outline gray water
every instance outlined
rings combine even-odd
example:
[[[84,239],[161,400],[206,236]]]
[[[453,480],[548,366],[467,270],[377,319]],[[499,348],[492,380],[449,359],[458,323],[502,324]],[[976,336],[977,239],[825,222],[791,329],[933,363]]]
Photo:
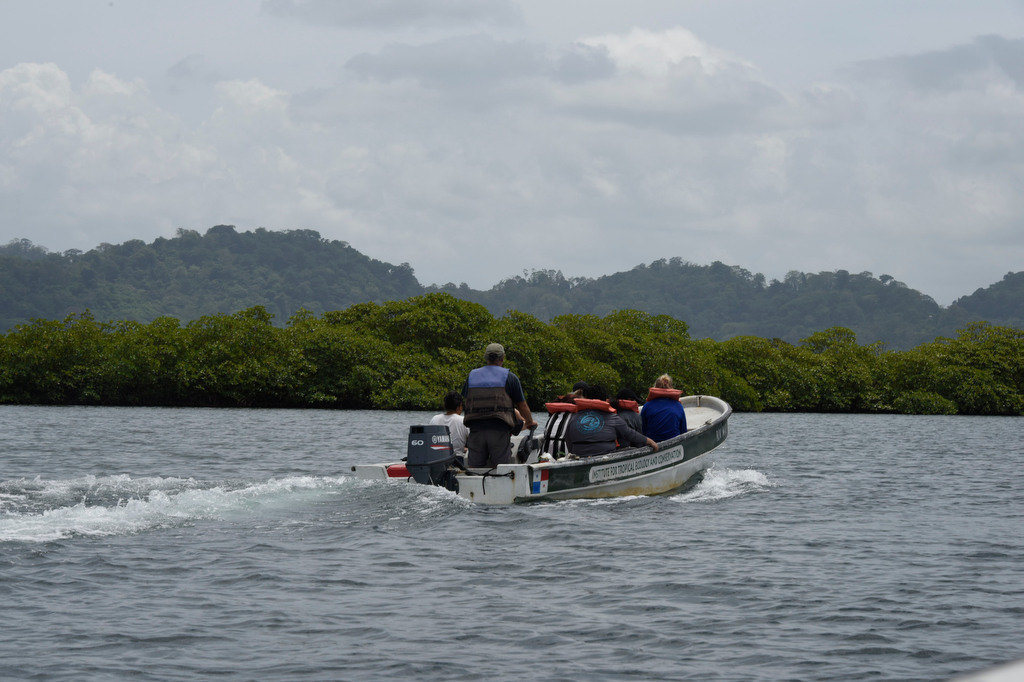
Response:
[[[1024,656],[1024,502],[1021,497],[1022,419],[838,415],[733,415],[729,437],[704,481],[685,493],[658,497],[548,503],[503,508],[474,506],[440,489],[354,480],[345,474],[349,464],[401,457],[407,425],[425,421],[426,413],[160,409],[0,407],[0,677],[7,679],[429,679],[940,679]]]

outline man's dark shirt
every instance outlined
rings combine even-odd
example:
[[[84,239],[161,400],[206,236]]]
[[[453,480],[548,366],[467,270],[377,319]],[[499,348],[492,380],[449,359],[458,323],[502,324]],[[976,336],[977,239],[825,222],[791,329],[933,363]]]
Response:
[[[583,457],[605,454],[616,449],[616,440],[619,446],[644,446],[647,441],[644,435],[630,428],[618,414],[594,410],[586,410],[573,414],[570,420],[566,436],[567,447],[570,453]]]

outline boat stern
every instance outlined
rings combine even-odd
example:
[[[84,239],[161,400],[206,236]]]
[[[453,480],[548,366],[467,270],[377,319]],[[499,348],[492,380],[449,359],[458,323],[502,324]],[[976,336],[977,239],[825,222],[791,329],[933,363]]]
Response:
[[[535,468],[527,465],[509,464],[498,466],[491,470],[479,469],[467,474],[459,474],[457,478],[459,485],[458,492],[460,496],[477,503],[506,505],[532,497],[531,490],[530,472]]]

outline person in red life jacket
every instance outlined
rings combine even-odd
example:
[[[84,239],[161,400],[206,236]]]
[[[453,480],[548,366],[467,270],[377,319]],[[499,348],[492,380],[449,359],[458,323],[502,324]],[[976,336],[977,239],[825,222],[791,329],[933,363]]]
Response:
[[[493,467],[499,464],[510,463],[512,458],[510,438],[514,429],[517,433],[519,425],[531,429],[537,426],[525,398],[520,380],[516,375],[504,367],[505,353],[503,346],[492,342],[485,349],[485,365],[471,371],[462,389],[465,400],[464,409],[464,423],[470,431],[466,442],[468,453],[468,467]],[[516,425],[516,408],[521,413],[523,424]]]
[[[649,391],[648,399],[640,413],[643,426],[643,433],[657,442],[662,442],[686,432],[687,428],[685,412],[679,400],[682,391],[674,389],[672,379],[669,375],[663,374]]]
[[[565,437],[569,419],[577,410],[574,400],[583,395],[583,390],[586,386],[585,382],[579,381],[573,387],[573,391],[557,398],[553,401],[545,404],[545,408],[549,415],[544,431],[541,451],[555,457],[563,457],[567,450]]]
[[[638,403],[639,399],[635,392],[627,388],[623,388],[617,393],[615,398],[609,402],[616,410],[629,427],[639,432],[643,432],[642,422]]]
[[[648,445],[657,450],[657,445],[653,440],[630,428],[616,412],[607,401],[607,394],[601,385],[590,385],[584,391],[584,397],[576,400],[577,412],[571,416],[567,430],[566,439],[570,454],[582,457],[588,457],[602,455],[613,451],[618,447],[637,447]]]

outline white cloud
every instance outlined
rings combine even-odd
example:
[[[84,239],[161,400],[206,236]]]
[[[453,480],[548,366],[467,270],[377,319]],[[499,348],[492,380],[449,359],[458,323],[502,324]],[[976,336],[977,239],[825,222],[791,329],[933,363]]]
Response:
[[[740,67],[751,71],[755,70],[753,65],[725,51],[716,49],[706,44],[691,32],[680,26],[666,30],[656,31],[634,28],[626,34],[612,34],[582,39],[581,44],[605,49],[618,66],[624,70],[634,71],[649,77],[654,76],[666,77],[680,70],[698,70],[711,74]]]
[[[99,97],[130,97],[138,93],[146,92],[146,86],[140,78],[130,82],[124,81],[111,74],[106,73],[97,69],[92,72],[82,89],[83,95]]]
[[[51,108],[67,106],[71,91],[70,82],[66,74],[54,64],[23,63],[0,72],[0,101],[9,107],[13,103],[26,103]]]
[[[216,84],[216,90],[222,97],[222,107],[217,110],[216,115],[231,115],[245,117],[254,113],[272,112],[278,114],[283,114],[287,109],[287,93],[267,86],[257,79],[252,79],[245,81],[224,81]]]
[[[68,76],[55,65],[21,64],[0,73],[0,156],[14,173],[0,173],[0,202],[8,229],[48,245],[78,247],[137,236],[138,225],[166,224],[168,203],[187,199],[172,190],[184,175],[194,182],[207,171],[210,154],[184,139],[174,120],[149,102],[145,87],[139,82],[129,83],[95,70],[79,90],[72,89]],[[11,114],[18,112],[32,112],[29,118]]]

